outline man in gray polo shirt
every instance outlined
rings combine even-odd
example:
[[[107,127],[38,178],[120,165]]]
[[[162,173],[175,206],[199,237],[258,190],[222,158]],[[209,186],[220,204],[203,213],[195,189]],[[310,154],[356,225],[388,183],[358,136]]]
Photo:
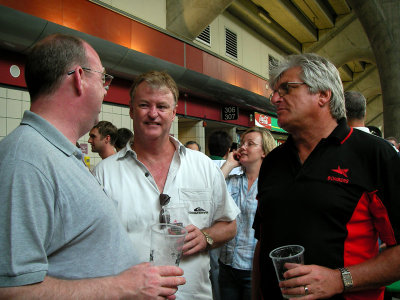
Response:
[[[159,299],[163,297],[174,299],[177,286],[185,282],[180,268],[173,266],[155,267],[147,263],[136,265],[135,250],[125,230],[119,221],[113,203],[105,194],[96,180],[85,167],[81,159],[82,154],[75,145],[79,137],[89,131],[97,122],[103,99],[107,92],[112,76],[106,74],[97,53],[91,46],[82,40],[71,36],[54,35],[44,39],[34,47],[27,60],[25,76],[31,99],[31,109],[25,113],[20,126],[0,142],[0,299],[20,298],[41,299],[98,299],[102,298]]]

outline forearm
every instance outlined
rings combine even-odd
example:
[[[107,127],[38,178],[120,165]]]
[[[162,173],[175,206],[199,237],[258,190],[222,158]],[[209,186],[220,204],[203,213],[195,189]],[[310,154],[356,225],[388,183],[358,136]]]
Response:
[[[227,178],[232,170],[236,167],[240,166],[239,162],[235,160],[232,152],[231,151],[228,155],[227,159],[223,165],[221,166],[221,170],[224,176],[224,178]]]
[[[255,248],[255,249],[253,261],[252,276],[252,300],[257,300],[261,299],[260,294],[260,280],[259,261],[260,245],[258,241]]]
[[[214,242],[212,248],[217,248],[221,246],[225,243],[233,238],[236,234],[236,220],[233,221],[229,222],[222,221],[218,222],[215,223],[215,224],[208,228],[202,229],[205,231],[213,238]]]
[[[223,174],[225,179],[229,176],[230,172],[234,169],[234,166],[227,162],[226,162],[221,166],[221,170]]]
[[[43,300],[50,299],[64,300],[71,299],[107,299],[114,298],[117,294],[112,293],[116,286],[112,284],[112,278],[108,277],[103,278],[76,280],[63,280],[50,277],[45,277],[45,279],[40,283],[30,285],[15,287],[0,288],[0,299],[39,299]]]
[[[360,264],[348,267],[352,275],[353,281],[353,286],[352,291],[363,290],[385,286],[400,279],[400,246],[396,246],[387,249],[380,253],[378,256]]]

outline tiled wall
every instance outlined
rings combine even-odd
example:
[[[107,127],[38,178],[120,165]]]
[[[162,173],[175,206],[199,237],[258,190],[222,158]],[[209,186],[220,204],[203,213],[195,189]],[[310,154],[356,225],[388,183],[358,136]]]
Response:
[[[202,153],[203,152],[205,152],[205,130],[203,126],[203,121],[187,121],[185,122],[181,122],[179,125],[179,134],[181,143],[184,144],[189,141],[195,141],[200,145]]]
[[[0,141],[19,125],[24,111],[30,109],[30,100],[29,93],[25,90],[8,87],[0,87]],[[101,112],[99,116],[99,120],[106,120],[111,122],[118,128],[124,127],[133,130],[132,125],[132,121],[129,115],[129,107],[108,103],[103,103]],[[91,152],[91,147],[88,143],[89,135],[87,133],[77,141],[81,144],[88,144],[88,153],[86,156],[90,156],[90,162],[91,168],[101,161],[99,154]],[[176,118],[171,129],[171,133],[178,139],[178,118]]]
[[[2,87],[0,87],[0,140],[2,139],[12,131],[19,125],[24,111],[29,110],[30,106],[30,98],[28,92],[23,90],[13,89]]]

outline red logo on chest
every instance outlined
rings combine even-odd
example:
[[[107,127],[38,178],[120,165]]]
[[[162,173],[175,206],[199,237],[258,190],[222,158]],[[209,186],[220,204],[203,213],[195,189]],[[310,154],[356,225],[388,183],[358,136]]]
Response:
[[[337,169],[332,169],[332,171],[342,175],[346,177],[348,177],[347,175],[347,171],[348,173],[349,169],[341,169],[339,165]]]
[[[349,183],[349,179],[347,179],[348,177],[347,172],[348,174],[349,169],[342,169],[339,165],[337,169],[332,169],[330,170],[345,177],[347,178],[338,177],[334,176],[328,176],[327,179],[329,181],[333,181],[343,183]]]

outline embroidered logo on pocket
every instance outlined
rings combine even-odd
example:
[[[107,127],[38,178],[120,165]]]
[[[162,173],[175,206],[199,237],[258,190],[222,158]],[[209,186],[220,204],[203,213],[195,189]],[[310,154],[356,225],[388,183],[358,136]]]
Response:
[[[208,214],[209,212],[200,207],[195,208],[193,211],[189,211],[189,214]]]

